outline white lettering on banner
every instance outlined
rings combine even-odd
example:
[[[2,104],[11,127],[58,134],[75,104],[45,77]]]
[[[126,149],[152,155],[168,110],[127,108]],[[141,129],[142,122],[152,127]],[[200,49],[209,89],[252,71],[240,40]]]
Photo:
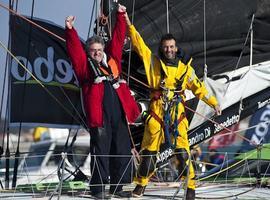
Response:
[[[164,151],[160,153],[159,151],[156,156],[157,158],[157,163],[162,162],[165,160],[166,160],[171,156],[173,155],[173,150],[170,148],[169,148]]]
[[[56,62],[56,67],[58,72],[59,70],[60,74],[64,74],[66,76],[61,77],[56,74],[55,77],[55,78],[58,82],[65,83],[69,83],[73,76],[74,71],[73,71],[72,67],[66,60],[62,59],[58,59]],[[79,83],[75,75],[75,82],[73,82],[77,85],[79,85]]]
[[[28,72],[27,74],[25,70],[23,74],[24,75],[20,75],[19,70],[19,66],[18,62],[14,59],[12,59],[11,72],[12,75],[15,79],[20,81],[29,80],[31,76],[30,75]],[[30,62],[27,62],[27,59],[21,56],[17,56],[17,59],[21,62],[22,62],[23,65],[26,66],[26,67],[32,74],[32,66]],[[26,65],[27,63],[27,67]]]
[[[255,129],[255,131],[251,138],[251,144],[253,143],[260,144],[264,139],[269,130],[269,123],[263,123],[261,122],[266,122],[270,120],[270,105],[267,105],[265,110],[262,113],[260,117],[260,120],[258,124]]]
[[[206,139],[211,136],[211,131],[210,127],[206,128],[204,130],[205,139]]]
[[[262,102],[258,102],[258,109],[262,108],[263,107],[268,104],[270,104],[270,98]]]
[[[219,124],[220,125],[214,124],[215,127],[214,134],[224,129],[224,127],[226,128],[234,124],[239,122],[240,118],[240,116],[238,115],[233,115],[231,118],[227,117],[227,120]]]
[[[74,84],[78,86],[79,86],[79,84],[72,67],[66,60],[62,59],[57,59],[54,65],[54,48],[52,47],[48,47],[47,52],[47,58],[39,57],[38,57],[34,60],[33,67],[31,64],[27,59],[21,56],[16,56],[16,58],[20,60],[24,66],[25,66],[27,62],[27,68],[36,78],[42,82],[48,83],[54,80],[64,84],[66,83],[70,83],[74,77]],[[24,72],[24,74],[20,75],[19,71],[20,71],[18,67],[19,65],[16,60],[12,59],[11,72],[12,75],[16,80],[21,81],[28,80],[32,77],[31,76],[28,72]],[[25,76],[26,73],[26,78]]]
[[[52,47],[49,47],[47,50],[47,59],[43,58],[44,57],[39,57],[35,59],[34,64],[34,68],[35,74],[41,82],[43,82],[47,83],[52,81],[53,80],[54,70],[54,65],[53,61],[54,57],[54,51]],[[47,77],[44,77],[44,73],[42,73],[42,70],[45,71],[46,71]],[[43,66],[47,67],[45,69],[47,70],[44,70],[44,68]]]
[[[199,142],[204,140],[205,136],[204,138],[204,133],[199,133],[201,134],[195,133],[197,134],[193,137],[189,139],[189,144],[192,145],[193,145]],[[207,129],[206,127],[205,131]],[[209,128],[210,130],[210,127]]]

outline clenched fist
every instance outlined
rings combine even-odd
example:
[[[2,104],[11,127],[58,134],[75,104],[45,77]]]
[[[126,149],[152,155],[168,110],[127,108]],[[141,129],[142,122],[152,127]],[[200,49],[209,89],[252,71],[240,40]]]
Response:
[[[72,29],[75,19],[75,16],[68,16],[67,18],[66,16],[65,24],[68,29]]]

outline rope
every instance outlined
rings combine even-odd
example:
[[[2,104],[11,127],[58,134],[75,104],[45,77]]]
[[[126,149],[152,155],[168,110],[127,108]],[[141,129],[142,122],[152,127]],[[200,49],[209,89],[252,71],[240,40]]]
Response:
[[[206,117],[192,109],[186,106],[185,106],[187,109],[194,113],[211,122],[220,126],[224,129],[230,132],[231,133],[232,131],[229,129],[223,126],[211,119]],[[252,142],[253,145],[257,145],[255,144],[254,143],[254,142],[239,134],[237,133],[242,131],[244,130],[237,130],[239,131],[235,131],[232,133],[235,133],[241,138],[249,142]],[[148,88],[150,88],[149,85],[148,85],[141,81],[131,76],[130,77],[130,78],[144,86]],[[124,72],[122,73],[125,75],[127,75]],[[254,127],[253,125],[252,129]]]
[[[169,0],[166,0],[166,21],[167,25],[166,23],[167,27],[167,33],[169,33],[170,32],[169,21],[170,23],[169,18]]]
[[[19,125],[18,138],[17,147],[15,155],[14,170],[12,182],[12,188],[16,187],[17,177],[17,173],[19,162],[18,158],[17,158],[20,154],[20,149],[19,151],[21,137],[22,121],[20,121]],[[24,115],[24,105],[25,101],[26,85],[26,79],[27,77],[25,73],[23,89],[22,94],[22,99],[21,107],[19,112],[23,114],[21,115]],[[32,34],[32,26],[31,24],[29,32],[29,36],[27,44],[27,58],[29,57],[30,53],[30,46]],[[34,10],[35,2],[36,1],[32,0],[31,17],[31,21],[33,18]],[[27,59],[26,66],[28,65],[29,59]]]
[[[253,24],[255,15],[253,13],[250,27],[251,34],[250,38],[251,36],[250,41],[250,66],[252,66],[253,60]]]
[[[94,8],[97,0],[94,0],[93,7],[92,8],[90,20],[89,25],[87,37],[88,39],[90,36],[90,34],[92,27],[93,22]]]
[[[110,0],[108,1],[109,7],[109,16],[108,14],[109,20],[108,26],[109,34],[110,39],[112,35],[112,29],[111,31],[112,23],[112,16],[111,18],[112,8],[111,1]]]
[[[209,121],[219,126],[223,129],[227,130],[227,131],[232,133],[236,133],[237,132],[234,132],[228,128],[224,126],[209,118],[205,116],[204,116],[201,114],[192,109],[185,105],[185,108],[198,115],[203,118],[204,118]],[[256,146],[257,144],[254,143],[254,141],[252,141],[247,138],[243,136],[238,133],[237,134],[237,136],[244,140],[245,140],[251,143]]]
[[[130,49],[129,53],[128,62],[128,66],[127,81],[127,85],[129,85],[130,77],[131,60],[131,56],[132,50],[131,52],[132,47],[132,43],[130,41],[129,51]],[[137,0],[133,0],[132,9],[132,15],[131,22],[133,25],[134,19],[135,5],[135,1]]]
[[[9,178],[10,178],[9,176],[10,164],[9,160],[10,156],[9,142],[10,138],[9,126],[7,124],[7,120],[5,120],[4,125],[4,130],[6,130],[6,139],[7,137],[6,146],[5,156],[6,158],[6,165],[5,182],[5,188],[9,188]],[[10,96],[10,84],[8,84],[8,92],[7,107],[8,109],[10,102],[9,100]],[[9,119],[9,113],[7,108],[6,111],[5,118],[8,119]]]
[[[237,63],[233,71],[233,76],[240,63],[240,61],[242,57],[244,50],[247,44],[250,33],[252,28],[253,20],[251,20],[250,28],[249,28],[244,44],[242,48],[241,52],[237,61]],[[225,93],[226,95],[228,89],[231,82],[230,80],[229,83],[227,87],[223,96],[225,96]]]
[[[207,54],[206,50],[207,52],[206,47],[206,5],[205,0],[204,0],[203,4],[204,3],[203,7],[204,11],[204,18],[203,22],[204,21],[203,25],[204,27],[203,26],[204,32],[204,78],[208,77],[207,76],[207,71],[206,52]]]
[[[255,128],[261,125],[262,124],[269,124],[270,122],[270,120],[262,122],[261,122],[256,125],[243,129],[241,129],[234,131],[234,133],[238,133],[248,130]],[[224,136],[232,134],[230,133],[225,133],[221,135],[219,136]]]
[[[8,10],[12,13],[28,22],[33,25],[48,33],[53,36],[64,42],[66,42],[66,40],[43,27],[37,24],[31,20],[30,20],[14,11],[14,10],[8,8],[0,3],[0,6]],[[72,103],[71,101],[67,95],[61,87],[61,89],[69,101],[79,117],[82,121],[82,123],[86,129],[88,127],[86,123],[85,123],[83,119],[80,115],[78,111]],[[27,70],[26,70],[40,85],[46,90],[44,85],[37,79],[33,77],[34,75],[30,72]],[[22,63],[18,62],[18,59],[13,58],[22,66],[23,66]],[[7,48],[5,48],[8,53],[14,56],[11,52],[7,51]],[[57,100],[57,104],[58,103],[61,105],[60,101]],[[70,112],[69,114],[73,117],[73,116]],[[49,90],[45,91],[48,92]],[[53,96],[52,94],[49,95]],[[79,122],[78,120],[75,121]],[[23,68],[26,69],[26,67]],[[53,98],[56,99],[56,97]],[[63,109],[66,110],[68,109]],[[79,124],[81,124],[80,122]],[[3,44],[2,45],[3,47]]]
[[[129,77],[135,81],[136,82],[144,86],[149,89],[150,88],[148,84],[145,83],[134,77],[130,75]],[[128,74],[124,72],[122,72],[123,74],[124,75],[128,77]]]
[[[49,31],[28,19],[18,14],[14,11],[10,9],[7,8],[1,4],[0,5],[0,6],[8,10],[12,13],[22,18],[32,24],[33,24],[39,28],[52,35],[65,42],[65,40],[59,36]],[[212,120],[201,115],[201,116],[214,123],[218,124],[219,123],[215,122]],[[186,106],[184,106],[188,109],[197,114],[199,114],[195,111],[190,109]],[[249,141],[251,141],[246,138],[242,136],[241,135],[242,139],[244,139]],[[226,130],[229,130],[231,133],[231,130],[226,128],[227,127],[222,127]],[[149,86],[141,82],[144,86],[145,86],[149,88]],[[238,67],[240,58],[239,59],[236,67]],[[137,81],[135,78],[131,77],[133,80]],[[243,50],[242,51],[240,57],[242,56]],[[19,63],[20,65],[22,64],[20,63]],[[140,81],[137,82],[141,83],[140,82]],[[2,47],[2,42],[1,45]]]
[[[7,120],[5,120],[4,123],[4,131],[8,132],[6,133],[7,141],[5,157],[6,155],[6,161],[5,184],[5,188],[9,188],[10,187],[9,183],[10,175],[10,161],[9,163],[10,156],[9,141],[10,139],[9,124],[6,123],[8,123]],[[10,106],[10,100],[9,102],[10,96],[10,92],[11,84],[8,84],[7,99],[7,108],[11,107]],[[9,122],[10,120],[9,109],[6,109],[5,119],[8,119]],[[9,1],[9,7],[12,8],[13,8],[14,2]],[[9,33],[8,44],[9,48],[11,44],[10,39],[10,31]],[[11,63],[11,60],[9,56],[8,58],[8,53],[6,56],[9,63]],[[16,10],[17,10],[18,3],[17,1]],[[9,71],[8,73],[10,73],[10,68]],[[2,103],[3,105],[3,102]]]
[[[17,58],[17,57],[8,50],[0,40],[0,46],[2,46],[12,57],[20,66],[24,68],[26,72],[30,74],[30,75],[44,90],[59,104],[73,119],[80,124],[82,123],[78,120],[78,119],[74,117],[72,113],[55,97],[45,86],[45,85],[34,76],[31,71],[28,70],[27,67],[24,66]],[[83,124],[87,127],[87,126],[83,120],[84,119],[81,119]]]
[[[66,42],[66,40],[54,33],[46,29],[34,22],[21,15],[15,11],[11,9],[10,9],[2,4],[0,2],[0,7],[1,7],[7,10],[13,14],[23,19],[33,25],[34,25],[40,29],[46,32],[55,37],[64,42]]]
[[[237,165],[246,160],[254,154],[257,152],[255,150],[253,153],[248,155],[248,156],[237,162],[228,167],[221,170],[217,172],[203,178],[199,179],[198,180],[198,181],[202,181],[204,180],[220,174],[225,171],[232,168]]]
[[[3,107],[4,93],[6,85],[6,79],[8,75],[7,73],[8,63],[10,59],[9,60],[8,54],[7,52],[6,56],[5,69],[3,75],[4,73],[4,77],[2,90],[1,101],[0,114],[2,117]],[[2,146],[4,149],[4,142],[5,134],[5,130],[3,126],[2,142]],[[10,37],[8,37],[8,48],[10,48]],[[6,122],[6,117],[5,120]],[[9,96],[8,94],[7,96]]]
[[[133,137],[132,136],[132,135],[128,121],[127,116],[125,116],[127,126],[130,139],[132,146],[131,152],[136,162],[139,162],[140,158],[140,156],[136,149]]]
[[[252,188],[247,190],[239,193],[226,196],[222,197],[212,197],[206,196],[208,197],[202,197],[196,196],[196,198],[201,199],[227,199],[233,197],[236,199],[239,199],[237,197],[241,195],[249,192],[255,189],[255,187]]]

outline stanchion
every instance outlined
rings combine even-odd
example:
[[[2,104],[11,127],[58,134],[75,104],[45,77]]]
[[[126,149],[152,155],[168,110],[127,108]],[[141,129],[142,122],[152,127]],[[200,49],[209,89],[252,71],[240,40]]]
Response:
[[[261,186],[261,156],[262,144],[260,144],[262,143],[258,144],[256,150],[257,148],[257,167],[256,182],[256,186],[259,187]]]
[[[184,189],[184,193],[183,200],[186,200],[187,195],[188,183],[188,179],[190,171],[191,161],[191,156],[189,153],[188,163],[187,168],[188,166],[187,173],[187,174],[185,178]],[[180,182],[179,186],[175,192],[172,198],[172,200],[174,200],[177,195],[181,189],[182,187],[182,183]]]
[[[62,152],[62,157],[61,164],[60,164],[62,172],[59,184],[58,184],[53,192],[49,198],[49,200],[51,200],[58,190],[58,198],[56,199],[60,200],[62,189],[63,182],[64,178],[63,180],[64,175],[65,165],[67,157],[67,153],[66,152]]]

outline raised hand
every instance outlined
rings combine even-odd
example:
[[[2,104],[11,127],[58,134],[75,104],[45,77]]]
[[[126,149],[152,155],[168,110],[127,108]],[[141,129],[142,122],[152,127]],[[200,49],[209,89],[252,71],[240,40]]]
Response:
[[[216,105],[214,108],[214,109],[216,113],[216,115],[220,116],[222,113],[222,111],[219,105]]]
[[[120,4],[118,4],[118,12],[126,12],[126,7]]]
[[[75,16],[69,15],[71,16],[67,16],[65,22],[65,24],[68,29],[72,29],[74,24],[75,18]]]
[[[129,17],[127,13],[127,11],[124,15],[127,25],[130,26],[131,24]]]

